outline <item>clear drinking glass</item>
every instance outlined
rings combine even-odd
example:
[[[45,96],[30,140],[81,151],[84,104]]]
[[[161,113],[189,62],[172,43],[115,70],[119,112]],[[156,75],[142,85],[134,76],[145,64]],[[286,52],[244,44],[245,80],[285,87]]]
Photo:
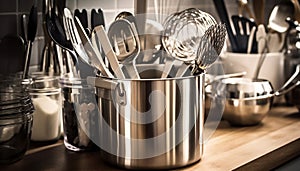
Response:
[[[73,151],[84,151],[97,150],[98,148],[93,141],[98,139],[99,137],[98,111],[97,104],[95,104],[95,88],[90,85],[88,85],[85,79],[75,78],[60,78],[60,84],[62,88],[62,95],[63,99],[62,101],[64,132],[64,144],[67,149]]]

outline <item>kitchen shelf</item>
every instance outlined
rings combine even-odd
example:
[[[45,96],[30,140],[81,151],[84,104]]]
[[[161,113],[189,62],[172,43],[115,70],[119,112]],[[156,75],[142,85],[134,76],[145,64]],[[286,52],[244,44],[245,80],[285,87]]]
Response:
[[[207,170],[268,170],[273,169],[300,155],[300,114],[295,107],[274,107],[260,125],[245,127],[232,127],[225,121],[221,121],[216,131],[208,141],[204,145],[204,155],[200,162],[187,167],[177,169],[186,171]],[[1,169],[7,170],[95,170],[108,170],[117,171],[122,169],[114,167],[104,163],[100,158],[99,152],[83,152],[77,153],[66,150],[61,140],[51,145],[35,146],[30,148],[27,152],[23,159],[13,164],[2,167]]]

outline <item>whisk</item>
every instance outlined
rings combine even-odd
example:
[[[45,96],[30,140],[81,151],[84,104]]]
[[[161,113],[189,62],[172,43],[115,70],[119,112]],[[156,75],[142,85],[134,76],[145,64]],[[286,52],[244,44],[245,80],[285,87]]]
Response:
[[[195,65],[193,66],[192,73],[195,74],[202,70],[206,69],[217,60],[222,49],[223,48],[226,36],[226,29],[225,24],[215,24],[205,31],[205,33],[201,38],[199,46],[197,52],[197,57],[195,61]]]
[[[179,62],[184,62],[188,65],[183,64],[176,73],[176,78],[179,73],[179,77],[180,76],[185,73],[187,69],[195,60],[197,56],[197,49],[200,43],[200,39],[204,34],[207,29],[212,25],[216,24],[216,20],[209,14],[198,9],[194,8],[190,8],[183,11],[173,14],[169,17],[167,19],[164,24],[164,30],[162,38],[162,43],[165,49],[169,55],[175,58],[171,61],[166,60],[165,67],[162,77],[163,78],[167,77],[173,65],[181,65]]]

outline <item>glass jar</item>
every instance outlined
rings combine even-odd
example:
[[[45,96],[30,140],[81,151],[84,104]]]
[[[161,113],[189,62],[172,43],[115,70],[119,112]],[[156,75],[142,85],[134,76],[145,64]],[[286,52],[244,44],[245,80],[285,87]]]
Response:
[[[30,84],[25,84],[22,79],[11,77],[7,77],[1,76],[0,93],[0,164],[7,164],[12,163],[19,160],[23,157],[29,146],[30,142],[31,131],[33,118],[32,114],[34,109],[30,96],[28,92],[28,85]]]
[[[85,151],[98,150],[98,148],[93,141],[99,138],[98,110],[97,105],[95,101],[95,88],[90,85],[88,85],[85,79],[75,78],[67,78],[65,77],[60,79],[60,84],[62,88],[63,113],[64,137],[64,144],[67,149],[73,151]]]
[[[61,96],[60,92],[61,90],[59,86],[59,77],[55,76],[41,75],[32,75],[32,83],[29,89],[30,94],[35,108],[33,115],[33,123],[31,139],[33,141],[51,141],[56,142],[61,136],[61,115],[62,111],[61,104]]]
[[[286,50],[284,54],[285,54],[284,67],[285,80],[288,80],[292,75],[295,71],[298,64],[300,64],[300,26],[295,26],[295,28],[293,28],[287,33],[286,42]],[[287,104],[289,105],[293,105],[300,106],[300,99],[299,101],[300,87],[298,86],[286,94],[285,95],[285,99]]]

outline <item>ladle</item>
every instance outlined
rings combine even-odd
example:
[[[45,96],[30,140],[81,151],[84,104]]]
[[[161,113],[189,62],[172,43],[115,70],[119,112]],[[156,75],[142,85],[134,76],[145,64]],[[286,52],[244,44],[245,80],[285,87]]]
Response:
[[[281,2],[274,7],[270,15],[269,20],[269,26],[271,29],[280,33],[282,33],[286,32],[289,26],[288,23],[284,22],[287,17],[291,17],[294,18],[294,4],[289,0],[282,0]]]
[[[74,63],[75,65],[78,61],[77,56],[70,41],[71,40],[67,40],[66,35],[62,26],[60,23],[59,19],[54,10],[51,10],[51,17],[49,13],[47,14],[46,15],[46,25],[48,33],[52,40],[62,48],[69,52],[71,55]]]

